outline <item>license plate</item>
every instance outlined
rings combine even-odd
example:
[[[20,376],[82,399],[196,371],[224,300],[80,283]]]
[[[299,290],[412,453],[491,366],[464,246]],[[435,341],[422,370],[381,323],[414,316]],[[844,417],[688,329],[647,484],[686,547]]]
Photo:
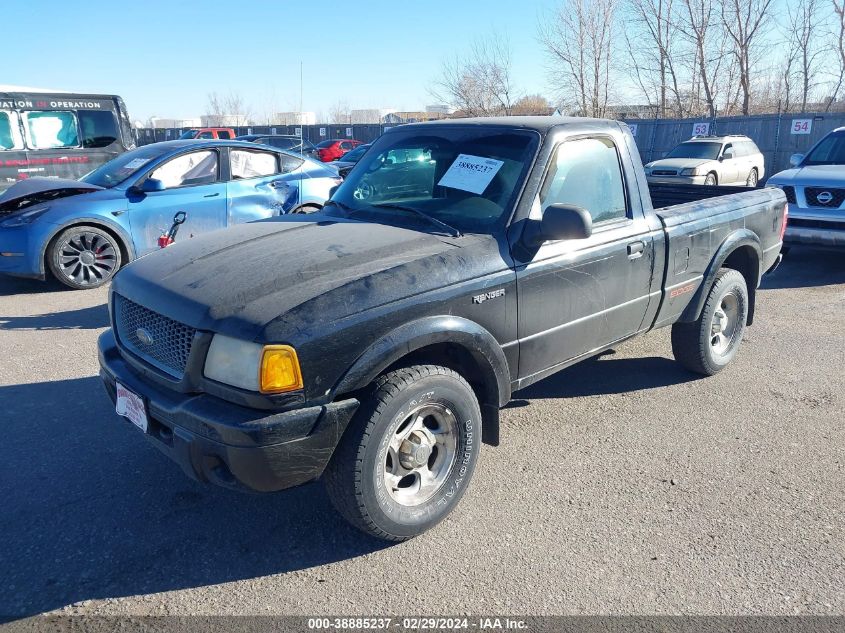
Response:
[[[128,389],[117,381],[116,386],[117,399],[116,397],[116,412],[120,415],[128,419],[145,434],[148,429],[148,421],[143,399],[138,395]]]

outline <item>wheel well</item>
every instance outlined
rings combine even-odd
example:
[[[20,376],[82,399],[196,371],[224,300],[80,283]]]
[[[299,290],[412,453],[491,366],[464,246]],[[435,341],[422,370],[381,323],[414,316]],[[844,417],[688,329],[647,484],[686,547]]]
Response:
[[[454,343],[435,343],[413,351],[394,362],[386,371],[409,366],[423,364],[439,365],[456,371],[470,384],[479,402],[482,413],[482,442],[498,445],[499,403],[499,395],[495,377],[491,378],[467,349]]]
[[[114,230],[106,225],[95,222],[85,221],[81,221],[63,227],[52,236],[45,247],[42,259],[45,271],[45,275],[51,272],[47,259],[49,256],[49,252],[52,246],[59,236],[69,229],[89,226],[95,228],[102,230],[114,238],[120,250],[121,258],[121,268],[129,262],[129,254],[128,247],[122,237]]]
[[[759,281],[759,257],[753,247],[745,245],[738,248],[730,253],[722,265],[722,267],[733,269],[741,273],[745,279],[749,297],[749,308],[747,321],[747,325],[752,325],[753,319],[757,286]]]
[[[717,172],[715,171],[712,171],[708,172],[708,175],[713,175],[716,182],[718,185],[719,179],[719,177]]]
[[[290,213],[294,214],[306,209],[314,209],[318,211],[322,209],[322,205],[314,203],[306,203],[294,208]]]

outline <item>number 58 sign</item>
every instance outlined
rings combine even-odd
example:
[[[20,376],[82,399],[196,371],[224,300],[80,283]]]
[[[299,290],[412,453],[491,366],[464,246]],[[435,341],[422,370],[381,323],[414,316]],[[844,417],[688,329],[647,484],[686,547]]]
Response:
[[[813,119],[793,119],[791,127],[789,132],[793,135],[807,135],[811,133]]]

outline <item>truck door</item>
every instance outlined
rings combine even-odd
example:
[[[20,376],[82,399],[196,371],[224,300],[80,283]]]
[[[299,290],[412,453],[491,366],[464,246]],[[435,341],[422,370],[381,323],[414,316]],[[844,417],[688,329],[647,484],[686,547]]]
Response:
[[[653,240],[645,218],[632,212],[617,147],[609,137],[597,136],[567,140],[556,147],[551,159],[551,165],[532,207],[531,219],[540,220],[544,208],[556,203],[574,205],[586,209],[592,217],[593,229],[591,238],[545,242],[526,266],[517,268],[519,303],[520,378],[527,377],[636,333],[641,329],[648,303],[654,253]]]

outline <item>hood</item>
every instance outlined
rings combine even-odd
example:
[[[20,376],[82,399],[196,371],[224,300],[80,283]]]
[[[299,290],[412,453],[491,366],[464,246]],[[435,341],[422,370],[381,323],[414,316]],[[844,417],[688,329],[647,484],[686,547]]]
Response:
[[[310,316],[292,320],[332,322],[386,303],[458,281],[466,276],[471,265],[461,257],[467,246],[484,241],[496,245],[491,236],[446,237],[388,225],[314,216],[309,221],[285,216],[271,220],[245,224],[186,240],[142,258],[125,267],[114,279],[112,290],[140,304],[196,328],[219,332],[251,340],[259,337],[272,320],[286,320],[295,309]]]
[[[0,194],[0,214],[11,213],[41,203],[104,189],[100,187],[75,180],[40,177],[33,177],[16,183]]]
[[[697,167],[713,161],[709,159],[677,158],[670,158],[654,161],[648,164],[648,169],[671,169],[679,171],[682,169],[688,169]]]
[[[766,183],[773,185],[794,185],[839,188],[845,188],[845,165],[813,165],[804,167],[794,168],[779,172],[770,178]]]

